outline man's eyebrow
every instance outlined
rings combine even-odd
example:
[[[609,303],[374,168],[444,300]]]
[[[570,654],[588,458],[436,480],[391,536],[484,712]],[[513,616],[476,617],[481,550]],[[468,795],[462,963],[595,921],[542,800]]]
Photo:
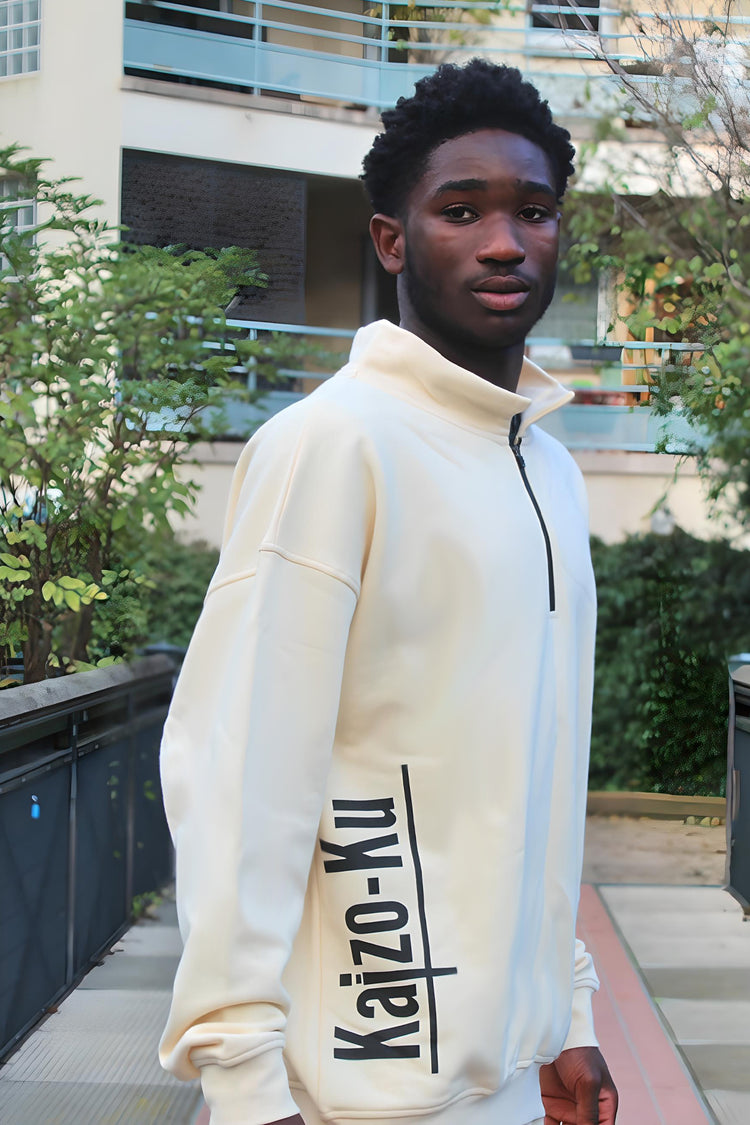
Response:
[[[447,193],[480,190],[487,190],[488,186],[488,181],[481,179],[465,179],[461,180],[450,180],[443,183],[436,189],[435,194],[436,196]]]
[[[467,179],[446,181],[439,185],[434,194],[438,196],[449,193],[457,192],[486,191],[489,187],[489,182],[483,179],[469,178]],[[557,192],[550,184],[542,181],[524,180],[517,180],[516,187],[522,192],[528,194],[544,194],[557,198]]]
[[[557,192],[549,183],[538,181],[517,181],[517,186],[522,192],[533,194],[545,194],[553,196],[557,199]]]

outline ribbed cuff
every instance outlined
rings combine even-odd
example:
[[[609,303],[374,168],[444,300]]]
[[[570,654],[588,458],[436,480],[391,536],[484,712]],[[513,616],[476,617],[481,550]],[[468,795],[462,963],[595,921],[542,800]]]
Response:
[[[211,1125],[265,1125],[298,1114],[299,1110],[291,1095],[281,1049],[273,1048],[262,1052],[236,1065],[224,1066],[212,1063],[201,1066],[200,1071],[204,1097],[211,1111]]]
[[[599,1046],[594,1027],[592,1007],[592,999],[595,988],[587,985],[581,985],[573,989],[572,1016],[569,1031],[562,1050],[578,1047],[591,1046]]]

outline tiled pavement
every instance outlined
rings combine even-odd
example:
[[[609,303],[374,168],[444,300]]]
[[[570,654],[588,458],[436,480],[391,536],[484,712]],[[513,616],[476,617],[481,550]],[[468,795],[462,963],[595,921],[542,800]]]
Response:
[[[0,1122],[4,1125],[153,1125],[193,1125],[202,1104],[197,1084],[183,1085],[160,1069],[155,1048],[167,1016],[173,979],[181,947],[173,903],[164,903],[158,910],[158,918],[140,921],[115,945],[114,952],[86,976],[80,986],[61,1003],[58,1010],[45,1019],[0,1070]]]
[[[673,1038],[721,1125],[748,1125],[750,1121],[750,930],[737,903],[720,887],[660,887],[617,885],[598,889],[638,964],[669,1035]],[[666,1125],[683,1125],[683,1118],[666,1119]]]
[[[750,925],[743,924],[741,910],[720,887],[594,886],[583,887],[579,924],[581,933],[594,954],[603,986],[595,999],[597,1024],[603,1049],[622,1095],[618,1125],[747,1125],[750,1120]],[[145,1125],[156,1121],[174,1125],[208,1125],[196,1085],[182,1085],[161,1071],[156,1060],[156,1044],[167,1013],[170,986],[180,949],[173,905],[166,904],[158,910],[158,919],[139,922],[117,945],[114,950],[36,1030],[0,1071],[0,1121],[5,1125]]]

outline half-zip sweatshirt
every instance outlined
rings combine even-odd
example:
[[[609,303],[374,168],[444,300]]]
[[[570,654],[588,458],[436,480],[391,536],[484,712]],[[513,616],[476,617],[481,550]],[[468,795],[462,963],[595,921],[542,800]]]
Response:
[[[411,333],[381,321],[358,332],[348,364],[314,393],[263,424],[241,455],[232,487],[222,554],[176,688],[162,743],[162,784],[177,856],[177,904],[184,947],[160,1052],[163,1065],[182,1079],[200,1076],[214,1125],[264,1125],[301,1111],[308,1125],[426,1121],[441,1125],[523,1125],[543,1115],[537,1071],[569,1047],[595,1045],[590,998],[598,984],[591,958],[574,935],[582,860],[593,670],[595,599],[582,477],[566,449],[533,423],[572,397],[554,380],[526,360],[515,395],[451,363]]]

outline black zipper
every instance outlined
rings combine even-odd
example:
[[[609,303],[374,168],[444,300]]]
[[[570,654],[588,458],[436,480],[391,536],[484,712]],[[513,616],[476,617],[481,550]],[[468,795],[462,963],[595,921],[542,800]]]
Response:
[[[553,558],[550,538],[543,515],[528,478],[526,471],[525,462],[520,449],[522,439],[517,435],[521,422],[521,414],[516,414],[512,417],[509,433],[509,443],[519,469],[524,485],[536,512],[544,539],[547,557],[550,613],[555,611],[555,584]]]

